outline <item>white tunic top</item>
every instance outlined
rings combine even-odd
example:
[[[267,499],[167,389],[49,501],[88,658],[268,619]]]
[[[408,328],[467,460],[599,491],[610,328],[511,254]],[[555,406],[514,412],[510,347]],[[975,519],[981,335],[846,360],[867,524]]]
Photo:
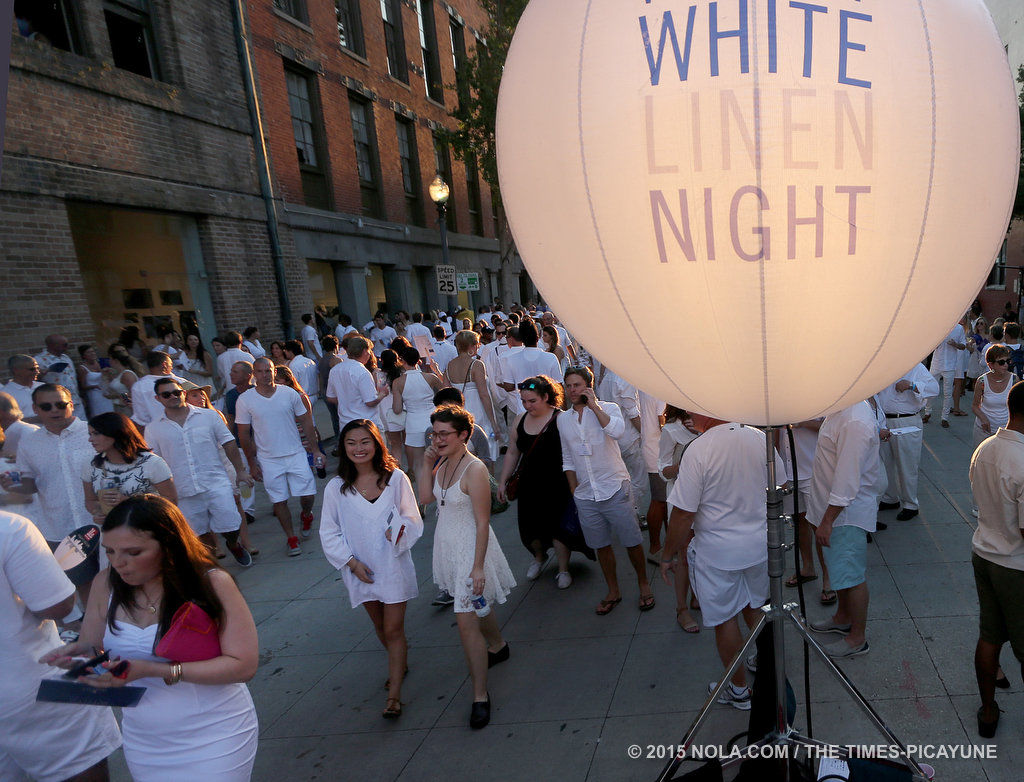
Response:
[[[182,426],[168,418],[165,411],[161,418],[146,426],[145,439],[155,453],[162,457],[171,470],[179,497],[188,497],[217,488],[231,488],[221,457],[221,446],[235,440],[218,411],[186,405],[188,413]]]
[[[582,417],[574,408],[557,417],[557,423],[562,449],[562,465],[564,471],[574,471],[578,484],[574,496],[580,499],[602,501],[609,499],[620,489],[623,481],[629,480],[629,473],[623,461],[617,441],[625,424],[618,406],[613,403],[599,401],[598,405],[611,418],[605,428],[601,426],[596,414],[588,408],[583,408]]]
[[[300,394],[289,387],[276,385],[271,397],[265,397],[254,387],[240,395],[236,404],[235,425],[250,425],[256,448],[260,457],[282,457],[301,453],[305,450],[296,426],[296,419],[306,414],[306,409]]]
[[[341,427],[355,419],[369,419],[381,427],[378,405],[369,406],[378,399],[377,389],[373,377],[363,364],[354,360],[346,360],[332,368],[329,374],[326,396],[337,400],[339,423]]]
[[[325,485],[320,528],[320,536],[325,558],[341,571],[353,608],[367,601],[378,601],[391,604],[404,602],[418,596],[417,578],[410,551],[413,544],[423,535],[423,524],[411,484],[404,471],[395,470],[381,495],[372,503],[354,489],[342,494],[342,478],[335,477]],[[372,570],[373,584],[361,582],[346,565],[354,557]],[[393,539],[404,523],[405,529],[397,545],[384,537],[390,518]]]

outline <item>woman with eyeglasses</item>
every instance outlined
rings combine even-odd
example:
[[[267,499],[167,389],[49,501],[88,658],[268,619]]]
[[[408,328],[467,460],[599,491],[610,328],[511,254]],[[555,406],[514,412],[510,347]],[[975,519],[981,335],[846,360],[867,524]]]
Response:
[[[1011,349],[1004,344],[990,345],[984,355],[989,371],[979,377],[976,381],[972,408],[975,415],[973,446],[974,450],[984,440],[996,433],[997,429],[1007,425],[1009,418],[1007,398],[1010,389],[1017,380],[1016,376],[1011,372]]]
[[[158,493],[173,503],[177,503],[177,494],[169,467],[163,459],[151,451],[134,422],[120,413],[111,412],[92,417],[88,422],[89,440],[97,454],[83,470],[82,477],[86,507],[99,525],[111,510],[130,496],[151,493]]]
[[[467,451],[467,446],[474,424],[472,415],[463,408],[448,404],[438,407],[430,417],[432,428],[432,443],[425,449],[417,478],[418,500],[424,504],[437,501],[437,525],[434,537],[432,566],[435,583],[454,597],[454,608],[460,637],[472,678],[473,698],[469,723],[474,730],[486,726],[490,720],[491,703],[487,685],[488,669],[509,659],[509,646],[502,636],[492,609],[494,603],[504,604],[516,582],[490,525],[491,499],[489,474],[482,462]],[[480,596],[486,601],[486,608],[478,605]]]
[[[568,568],[571,549],[582,551],[592,558],[593,554],[579,535],[571,536],[564,528],[565,515],[573,511],[570,488],[562,465],[561,443],[556,422],[565,398],[561,385],[547,376],[530,377],[518,385],[525,412],[519,415],[509,428],[509,444],[498,485],[498,498],[505,502],[507,482],[515,468],[519,475],[517,502],[518,524],[521,541],[534,558],[525,576],[532,582],[539,577],[548,560],[547,550],[554,547],[558,564],[555,580],[558,589],[566,589],[573,583]]]
[[[362,605],[371,620],[378,638],[388,654],[387,700],[382,716],[387,719],[398,718],[402,714],[401,687],[407,666],[407,643],[404,626],[407,602],[418,595],[417,577],[410,552],[412,545],[422,536],[423,526],[414,491],[409,479],[386,449],[377,426],[367,419],[355,419],[341,429],[338,474],[325,486],[320,531],[324,554],[328,561],[342,572],[352,608]]]

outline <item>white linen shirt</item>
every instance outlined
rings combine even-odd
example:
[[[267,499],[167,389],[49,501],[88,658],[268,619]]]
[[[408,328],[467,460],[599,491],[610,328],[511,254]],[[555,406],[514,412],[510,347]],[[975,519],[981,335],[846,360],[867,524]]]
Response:
[[[1024,454],[1024,434],[1000,427],[994,436],[988,438],[980,444],[972,456],[969,472],[970,481],[978,508],[978,525],[972,540],[973,551],[981,558],[1014,570],[1024,570]]]
[[[599,401],[598,405],[611,418],[605,427],[601,427],[596,414],[588,408],[583,409],[581,422],[579,413],[573,408],[556,418],[562,449],[562,471],[574,471],[577,479],[577,487],[573,497],[586,500],[603,501],[610,499],[621,487],[622,481],[629,481],[629,474],[622,459],[617,440],[625,424],[618,406],[613,403]]]
[[[181,384],[187,382],[175,374],[165,375],[149,375],[139,378],[133,385],[131,389],[132,413],[131,419],[142,428],[163,414],[164,407],[156,397],[155,385],[158,381],[166,379],[174,380]]]
[[[524,347],[519,350],[510,350],[501,356],[503,374],[500,382],[511,383],[514,387],[509,394],[508,408],[517,414],[525,412],[520,399],[518,384],[530,377],[545,375],[559,382],[562,377],[561,368],[557,356],[538,347]]]
[[[833,505],[843,507],[832,527],[855,526],[870,532],[875,532],[877,517],[877,495],[881,469],[879,450],[878,427],[875,414],[866,400],[826,417],[819,431],[814,462],[809,502],[806,518],[814,527],[819,525],[828,506]]]
[[[364,328],[368,331],[369,337],[373,343],[373,351],[379,359],[383,351],[389,347],[391,343],[397,336],[395,329],[387,325],[383,328],[378,328],[372,322]]]
[[[175,486],[179,496],[190,497],[212,489],[230,487],[230,481],[220,456],[220,447],[235,440],[217,411],[185,405],[188,411],[184,424],[180,425],[168,418],[165,410],[161,417],[145,427],[145,439],[155,453],[162,457],[171,470]]]
[[[300,336],[304,349],[307,342],[311,342],[318,357],[322,356],[323,352],[319,336],[315,327],[311,325],[306,325],[301,329]]]
[[[919,413],[929,398],[936,397],[939,392],[939,386],[937,381],[923,364],[918,363],[907,372],[898,380],[877,394],[879,403],[884,413],[905,415]],[[895,389],[895,384],[901,380],[906,380],[912,384],[912,388],[898,393]]]
[[[288,363],[296,380],[310,398],[314,403],[319,393],[319,374],[316,361],[304,355],[297,355]]]
[[[442,373],[446,370],[448,363],[458,355],[458,352],[454,345],[445,341],[438,341],[431,339],[434,347],[435,355],[435,362]]]
[[[963,327],[958,322],[933,352],[930,367],[932,373],[951,372],[956,370],[959,358],[960,350],[947,344],[947,341],[952,340],[957,343],[966,344],[966,335]]]
[[[251,355],[253,360],[266,356],[266,351],[262,346],[259,340],[243,340],[243,347],[246,348]]]
[[[358,333],[358,331],[353,325],[344,326],[339,323],[335,329],[335,335],[338,339],[340,343],[348,333]]]
[[[27,416],[33,416],[32,392],[43,383],[39,381],[33,381],[30,386],[26,387],[16,383],[13,379],[6,384],[0,387],[0,391],[8,394],[12,396],[18,404],[23,414]]]
[[[255,361],[255,357],[239,348],[229,348],[218,356],[216,361],[217,367],[217,373],[220,378],[222,387],[226,389],[232,388],[233,384],[230,379],[230,371],[233,365],[240,361],[245,361],[251,364]]]
[[[88,425],[82,419],[76,419],[57,436],[43,427],[23,435],[18,446],[16,469],[36,482],[41,512],[35,520],[46,540],[58,541],[77,528],[94,522],[85,505],[84,489],[81,477],[84,468],[97,453],[88,440]]]
[[[415,348],[415,336],[423,336],[432,341],[433,338],[430,329],[420,323],[413,322],[408,324],[405,331],[405,336]]]
[[[337,400],[339,424],[342,428],[350,421],[358,419],[369,419],[381,428],[379,406],[368,406],[377,399],[377,390],[373,377],[363,364],[355,360],[346,360],[332,368],[329,374],[326,396]]]

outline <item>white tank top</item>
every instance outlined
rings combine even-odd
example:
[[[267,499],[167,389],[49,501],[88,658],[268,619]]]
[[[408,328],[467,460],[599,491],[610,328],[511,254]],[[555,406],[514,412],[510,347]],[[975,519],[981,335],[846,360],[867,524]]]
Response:
[[[981,404],[981,412],[989,419],[993,435],[997,427],[1005,427],[1008,422],[1007,398],[1010,389],[1016,381],[1015,375],[1010,374],[1003,390],[998,393],[992,390],[990,383],[993,372],[987,372],[977,380],[984,381],[984,391]],[[975,425],[980,427],[980,424],[976,418]]]

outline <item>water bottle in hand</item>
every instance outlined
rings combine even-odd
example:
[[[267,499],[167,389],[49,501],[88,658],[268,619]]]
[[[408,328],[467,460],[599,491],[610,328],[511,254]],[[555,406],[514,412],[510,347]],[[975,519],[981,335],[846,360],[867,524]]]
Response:
[[[473,578],[467,578],[466,583],[471,593],[471,601],[477,616],[481,618],[485,617],[489,614],[491,610],[490,606],[482,594],[477,594],[473,592]]]

